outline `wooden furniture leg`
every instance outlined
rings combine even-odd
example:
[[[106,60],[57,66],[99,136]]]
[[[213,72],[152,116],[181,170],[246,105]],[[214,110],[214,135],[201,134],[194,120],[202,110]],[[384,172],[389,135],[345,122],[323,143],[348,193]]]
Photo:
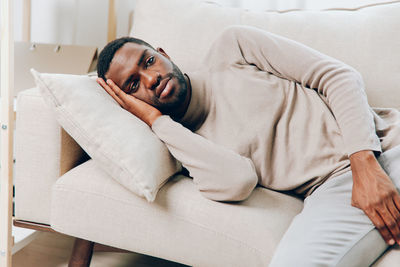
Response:
[[[109,246],[78,238],[76,238],[74,244],[68,267],[81,267],[85,266],[86,267],[90,266],[91,259],[93,252],[108,252],[129,253],[133,252],[126,250]],[[50,225],[27,221],[14,219],[13,222],[14,226],[30,229],[38,230],[44,232],[59,233],[53,229],[52,229]]]
[[[68,267],[89,267],[93,252],[94,242],[78,238],[76,238],[74,244],[73,249],[70,260],[69,261]]]

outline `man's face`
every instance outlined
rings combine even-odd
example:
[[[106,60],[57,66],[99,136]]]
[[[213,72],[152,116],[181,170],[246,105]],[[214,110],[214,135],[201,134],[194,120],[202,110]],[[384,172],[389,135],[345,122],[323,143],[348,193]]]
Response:
[[[155,51],[149,47],[130,42],[123,45],[115,54],[110,64],[109,71],[105,74],[106,79],[111,79],[126,93],[134,96],[139,99],[144,101],[160,110],[164,114],[171,115],[184,104],[186,98],[188,93],[188,87],[185,79],[182,73],[163,50],[159,48]]]

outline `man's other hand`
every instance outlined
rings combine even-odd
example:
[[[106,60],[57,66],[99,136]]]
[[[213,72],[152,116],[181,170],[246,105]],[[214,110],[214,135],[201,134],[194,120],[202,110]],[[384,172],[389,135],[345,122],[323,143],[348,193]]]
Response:
[[[391,180],[379,164],[372,151],[361,151],[351,155],[350,159],[353,178],[352,201],[352,206],[362,209],[376,227],[384,239],[389,245],[400,244],[400,196]]]
[[[163,114],[157,109],[143,101],[131,95],[127,94],[122,90],[110,79],[107,80],[107,84],[102,78],[97,78],[97,81],[114,100],[117,101],[120,106],[139,118],[151,127],[153,123],[156,119]]]

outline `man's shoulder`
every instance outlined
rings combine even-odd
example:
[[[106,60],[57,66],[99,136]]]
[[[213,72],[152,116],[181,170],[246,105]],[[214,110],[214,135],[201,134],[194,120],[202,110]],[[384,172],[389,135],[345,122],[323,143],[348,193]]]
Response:
[[[223,29],[217,36],[211,44],[207,52],[203,58],[202,64],[205,68],[214,70],[217,69],[226,69],[231,65],[239,62],[243,63],[243,56],[241,50],[241,42],[247,38],[248,32],[253,30],[256,28],[249,26],[237,25],[233,25]]]
[[[231,49],[237,49],[241,45],[251,45],[251,40],[257,40],[260,36],[272,34],[264,30],[252,26],[244,25],[233,25],[225,28],[218,35],[212,43],[209,49],[209,53],[213,53],[213,51],[224,52],[230,52]]]
[[[257,27],[246,25],[232,25],[223,29],[221,33],[218,36],[216,40],[232,39],[236,39],[241,38],[250,34],[258,33],[259,34],[267,34],[268,32],[262,29],[257,28]]]

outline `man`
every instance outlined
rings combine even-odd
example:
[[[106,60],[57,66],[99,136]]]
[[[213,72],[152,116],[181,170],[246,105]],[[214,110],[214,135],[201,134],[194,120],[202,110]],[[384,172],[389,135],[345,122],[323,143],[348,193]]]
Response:
[[[371,264],[389,245],[400,244],[400,196],[391,179],[400,184],[400,174],[390,178],[375,157],[379,156],[390,163],[393,156],[382,157],[386,151],[400,145],[400,115],[395,109],[371,109],[368,105],[361,76],[353,69],[343,63],[293,41],[250,27],[236,26],[226,29],[212,45],[201,68],[196,72],[183,74],[162,48],[155,49],[143,41],[131,38],[118,39],[107,45],[99,56],[98,69],[99,83],[121,106],[144,121],[167,146],[174,157],[178,159],[189,172],[194,182],[205,197],[219,201],[239,201],[247,198],[257,184],[272,189],[282,191],[292,190],[305,197],[304,209],[294,220],[278,246],[270,266],[365,266]],[[361,249],[368,249],[368,255],[359,256]]]

